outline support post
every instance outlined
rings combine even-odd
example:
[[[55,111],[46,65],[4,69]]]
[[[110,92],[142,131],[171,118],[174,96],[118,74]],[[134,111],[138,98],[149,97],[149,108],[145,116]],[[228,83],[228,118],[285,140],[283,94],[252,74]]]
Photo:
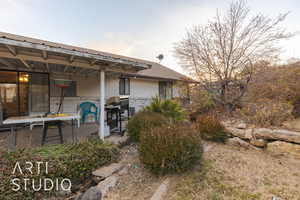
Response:
[[[99,135],[100,139],[104,140],[104,130],[105,122],[104,117],[105,109],[104,104],[105,106],[105,73],[102,69],[100,72],[100,110],[99,127]]]

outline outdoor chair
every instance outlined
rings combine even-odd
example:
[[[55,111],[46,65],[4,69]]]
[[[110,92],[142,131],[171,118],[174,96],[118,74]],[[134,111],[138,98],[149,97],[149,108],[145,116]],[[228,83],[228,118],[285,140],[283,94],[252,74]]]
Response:
[[[99,120],[98,119],[98,110],[97,106],[93,103],[89,102],[84,102],[80,104],[79,109],[80,107],[81,118],[81,122],[83,123],[85,122],[88,115],[94,115],[95,121]]]

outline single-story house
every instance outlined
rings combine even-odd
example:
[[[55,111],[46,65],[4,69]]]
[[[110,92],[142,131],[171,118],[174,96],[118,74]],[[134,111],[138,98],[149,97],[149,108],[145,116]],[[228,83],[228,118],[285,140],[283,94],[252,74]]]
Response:
[[[127,95],[129,98],[129,105],[137,111],[151,102],[151,98],[158,95],[162,98],[169,98],[182,97],[181,90],[182,84],[186,85],[195,82],[185,76],[158,63],[103,52],[89,49],[62,44],[1,32],[0,33],[0,99],[1,105],[6,111],[6,117],[17,116],[31,115],[50,112],[55,112],[58,108],[60,97],[60,90],[54,84],[54,79],[67,79],[71,81],[70,86],[65,89],[65,97],[62,105],[61,112],[68,113],[75,113],[80,103],[88,101],[95,103],[100,110],[99,124],[105,124],[104,104],[109,97]]]

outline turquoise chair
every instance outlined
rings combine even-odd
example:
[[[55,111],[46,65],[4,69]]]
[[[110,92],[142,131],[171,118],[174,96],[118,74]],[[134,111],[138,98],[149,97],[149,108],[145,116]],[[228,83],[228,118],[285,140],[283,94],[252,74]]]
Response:
[[[79,107],[80,107],[81,115],[81,122],[84,123],[86,119],[86,118],[89,114],[94,115],[96,122],[98,119],[98,110],[97,106],[93,103],[89,102],[84,102],[82,103],[81,103]]]

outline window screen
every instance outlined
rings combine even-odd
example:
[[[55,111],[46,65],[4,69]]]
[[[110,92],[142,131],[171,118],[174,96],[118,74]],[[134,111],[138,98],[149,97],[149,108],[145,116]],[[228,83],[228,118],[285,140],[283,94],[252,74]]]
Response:
[[[34,113],[35,112],[48,112],[49,110],[49,99],[48,74],[33,73],[31,74],[30,75],[30,102],[31,102],[30,106],[31,110],[30,111]]]
[[[163,99],[171,99],[173,96],[173,83],[171,82],[164,81],[160,81],[159,84],[159,97]]]
[[[130,95],[130,79],[128,78],[120,78],[119,83],[119,95]]]

